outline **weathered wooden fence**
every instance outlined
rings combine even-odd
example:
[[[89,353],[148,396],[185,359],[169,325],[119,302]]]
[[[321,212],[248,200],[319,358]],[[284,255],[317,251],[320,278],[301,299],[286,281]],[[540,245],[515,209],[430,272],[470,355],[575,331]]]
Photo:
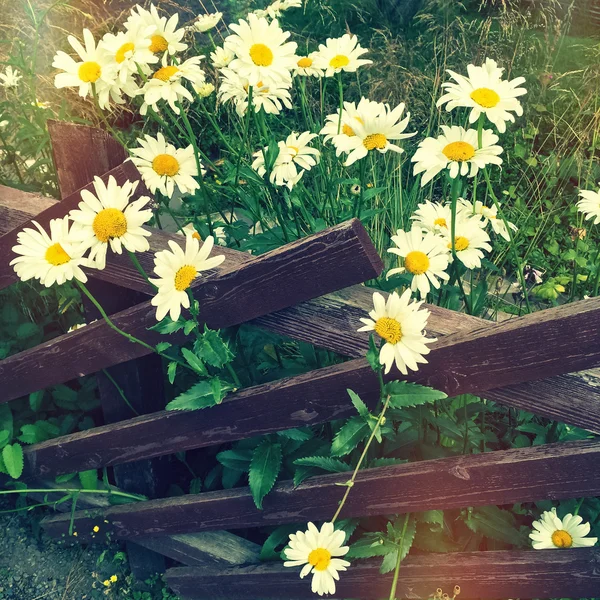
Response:
[[[355,360],[236,392],[212,409],[194,412],[165,412],[159,358],[126,341],[101,321],[0,361],[0,403],[107,368],[142,415],[129,419],[113,386],[98,374],[106,425],[27,447],[25,478],[44,480],[60,474],[112,466],[118,487],[150,496],[149,501],[113,507],[102,501],[80,501],[73,518],[80,542],[90,539],[94,525],[127,542],[132,564],[137,573],[163,569],[162,555],[188,565],[166,571],[170,586],[186,598],[311,598],[310,588],[293,569],[258,564],[258,546],[225,530],[330,519],[340,499],[344,474],[313,477],[295,488],[288,481],[277,484],[258,512],[246,487],[161,499],[161,456],[353,415],[345,389],[352,388],[371,406],[377,401],[378,383],[363,357],[369,337],[356,331],[360,318],[371,306],[371,292],[357,284],[377,276],[383,266],[360,223],[353,220],[258,257],[222,248],[227,261],[193,288],[208,326],[219,329],[244,322],[340,353]],[[497,324],[432,306],[428,329],[439,337],[424,367],[408,378],[445,391],[450,396],[469,393],[600,433],[600,373],[590,369],[600,365],[600,299],[591,299]],[[600,441],[592,439],[361,470],[341,516],[354,517],[600,495]],[[437,586],[460,584],[465,598],[532,597],[591,597],[600,591],[600,549],[574,549],[567,551],[501,551],[408,557],[401,570],[398,597],[427,597]],[[77,205],[81,187],[89,187],[93,176],[115,176],[119,182],[140,177],[121,147],[102,131],[53,122],[51,132],[63,199],[59,202],[0,187],[0,255],[8,259],[18,231],[33,217],[43,225]],[[105,271],[89,271],[98,294],[119,326],[153,345],[161,338],[146,329],[155,319],[148,299],[152,290],[125,257],[112,256]],[[375,599],[387,595],[389,583],[375,564],[357,562],[341,579],[336,597]],[[140,256],[140,262],[151,271],[153,254],[175,236],[153,229],[150,252]],[[47,517],[42,524],[55,537],[68,533],[71,514]],[[7,259],[0,266],[0,290],[16,281]]]

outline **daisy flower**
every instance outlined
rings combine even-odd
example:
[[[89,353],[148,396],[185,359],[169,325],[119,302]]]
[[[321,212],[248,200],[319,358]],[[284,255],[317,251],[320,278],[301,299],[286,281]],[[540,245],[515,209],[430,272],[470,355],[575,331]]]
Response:
[[[272,184],[279,186],[287,186],[290,190],[301,179],[305,171],[311,170],[320,160],[320,151],[307,145],[318,135],[305,132],[299,135],[295,133],[290,134],[286,140],[278,142],[279,153],[276,159],[269,177]],[[266,170],[264,158],[268,148],[255,152],[252,167],[261,177],[266,174]]]
[[[368,155],[370,151],[376,150],[380,153],[391,151],[398,153],[403,152],[402,148],[391,142],[415,136],[417,133],[404,133],[410,118],[410,113],[407,113],[404,119],[401,118],[406,104],[402,103],[392,110],[388,104],[371,103],[362,112],[361,120],[356,120],[353,129],[354,135],[346,135],[338,141],[338,149],[349,154],[344,166],[349,166]]]
[[[118,103],[122,103],[121,92],[115,83],[116,75],[116,64],[110,64],[110,58],[102,48],[97,47],[92,34],[88,29],[83,29],[85,47],[73,36],[68,36],[68,42],[78,55],[81,60],[77,61],[62,51],[57,52],[53,61],[52,66],[63,71],[55,76],[54,85],[59,89],[66,87],[79,87],[79,95],[84,98],[92,94],[94,89],[98,96],[98,101],[101,108],[105,109],[108,105],[111,98]]]
[[[198,32],[203,33],[208,31],[213,28],[218,24],[222,17],[222,12],[214,12],[216,13],[200,15],[193,23],[193,28]]]
[[[183,229],[177,231],[177,235],[183,235],[187,236],[190,235],[199,241],[203,241],[202,240],[201,236],[195,228],[193,223],[189,223],[182,228]],[[221,246],[226,246],[227,237],[224,227],[216,227],[213,229],[214,233],[214,238],[216,239],[216,243]]]
[[[296,65],[293,70],[294,76],[307,76],[305,77],[313,76],[318,78],[323,77],[324,73],[322,69],[315,66],[315,60],[317,53],[313,52],[307,56],[297,57]]]
[[[388,252],[404,258],[404,267],[390,269],[387,274],[388,278],[394,274],[407,272],[413,275],[411,286],[412,291],[419,291],[421,298],[425,298],[432,286],[438,290],[440,286],[438,279],[449,280],[449,276],[446,272],[449,262],[449,252],[443,239],[431,232],[423,233],[418,225],[413,225],[411,231],[407,232],[400,230],[390,239],[397,247],[388,249]]]
[[[239,24],[232,24],[228,27],[236,33],[225,38],[225,47],[235,53],[236,57],[229,65],[239,76],[248,79],[250,85],[256,85],[261,81],[268,83],[280,81],[286,82],[291,81],[290,71],[296,66],[297,59],[295,55],[297,43],[285,41],[290,37],[290,32],[285,32],[280,28],[277,19],[270,22],[266,19],[250,14],[247,21],[240,19]]]
[[[370,318],[359,319],[365,325],[357,331],[374,331],[386,342],[380,352],[380,364],[385,366],[385,374],[389,373],[394,362],[402,374],[407,375],[409,369],[414,371],[418,370],[418,363],[426,364],[427,360],[422,357],[431,351],[426,345],[436,341],[436,338],[426,338],[424,332],[430,312],[424,309],[419,311],[423,301],[411,301],[411,290],[407,289],[400,297],[395,291],[388,296],[387,303],[383,295],[377,292],[373,294],[374,309],[369,314]]]
[[[154,28],[150,37],[150,44],[149,49],[152,53],[160,55],[167,53],[171,55],[181,52],[187,49],[187,44],[180,42],[185,34],[185,29],[181,28],[177,29],[179,17],[177,13],[173,14],[168,20],[166,16],[160,16],[155,6],[151,3],[149,12],[138,5],[135,6],[125,24],[127,30],[144,30],[148,27]]]
[[[22,78],[22,77],[16,69],[14,71],[11,66],[7,66],[5,72],[0,74],[0,86],[7,88],[17,87]]]
[[[216,268],[224,261],[225,257],[221,255],[209,258],[214,244],[214,238],[209,236],[201,247],[198,239],[191,235],[186,235],[185,251],[171,239],[168,243],[171,250],[164,250],[156,253],[154,271],[159,278],[149,279],[158,289],[158,293],[151,299],[151,304],[157,308],[156,317],[160,322],[168,313],[173,321],[177,321],[181,313],[181,308],[189,308],[190,300],[187,291],[200,272]]]
[[[155,138],[147,134],[143,138],[138,138],[139,147],[132,149],[132,161],[140,171],[145,184],[152,193],[159,191],[168,198],[172,197],[176,185],[182,194],[192,193],[199,188],[199,183],[193,178],[199,175],[195,158],[193,145],[179,149],[167,142],[163,134],[159,132]]]
[[[206,98],[210,96],[215,91],[215,87],[211,82],[206,82],[199,85],[193,84],[192,86],[195,92],[202,98]]]
[[[498,206],[489,207],[485,206],[481,201],[476,201],[473,207],[473,203],[459,197],[457,206],[458,210],[465,215],[478,215],[482,220],[483,228],[490,224],[494,232],[502,237],[509,242],[511,238],[506,225],[502,219],[498,217]],[[518,231],[518,227],[507,220],[508,227],[513,231]]]
[[[534,530],[529,536],[532,540],[532,545],[534,549],[549,549],[564,548],[593,547],[597,542],[598,538],[586,537],[590,531],[590,523],[582,523],[583,520],[581,516],[574,516],[568,513],[562,520],[557,516],[555,507],[550,511],[545,511],[542,515],[540,520],[532,522]]]
[[[382,108],[381,104],[362,97],[358,104],[351,102],[344,102],[341,118],[341,128],[340,125],[340,113],[339,108],[336,113],[328,115],[324,126],[320,132],[324,136],[324,142],[332,141],[336,149],[336,155],[338,156],[342,153],[347,138],[356,136],[355,129],[360,125],[364,125],[367,115],[374,113]]]
[[[490,130],[482,130],[482,147],[478,149],[478,132],[473,129],[466,130],[459,126],[442,126],[443,134],[435,138],[429,137],[422,141],[411,160],[415,162],[413,174],[424,173],[421,182],[421,186],[425,185],[439,173],[447,168],[452,179],[456,178],[459,174],[463,176],[474,177],[478,170],[489,164],[501,165],[503,160],[499,156],[503,151],[502,147],[496,144],[499,138]]]
[[[480,268],[482,259],[484,255],[483,251],[491,252],[492,248],[489,243],[490,238],[483,228],[483,223],[478,217],[472,217],[466,220],[458,219],[455,228],[455,251],[458,259],[469,269]],[[448,249],[452,250],[450,227],[446,232],[446,241]]]
[[[167,102],[175,114],[180,115],[180,108],[176,105],[184,99],[193,102],[193,97],[189,90],[184,87],[183,81],[187,80],[196,85],[201,85],[205,80],[205,72],[198,66],[203,56],[195,56],[179,64],[166,64],[166,53],[162,65],[146,83],[139,93],[144,95],[144,102],[140,109],[140,114],[145,115],[149,106],[158,112],[158,103],[161,99]]]
[[[579,193],[580,199],[577,204],[578,211],[584,213],[584,220],[588,220],[593,219],[593,225],[600,223],[600,188],[598,191],[586,190],[580,190]]]
[[[152,234],[141,226],[152,218],[152,210],[142,210],[150,201],[149,197],[143,196],[131,203],[128,202],[140,182],[126,181],[122,186],[118,185],[114,177],[110,176],[107,185],[99,177],[95,177],[93,182],[95,194],[87,190],[80,191],[82,200],[77,209],[70,211],[69,216],[74,222],[71,232],[74,241],[81,242],[83,249],[90,248],[89,261],[93,261],[98,269],[105,269],[108,246],[115,252],[121,254],[123,248],[132,252],[141,252],[149,250],[149,244],[146,238]]]
[[[357,36],[348,34],[344,34],[341,38],[328,38],[325,44],[320,44],[319,49],[315,61],[315,66],[325,71],[325,76],[330,77],[343,71],[348,72],[355,72],[361,66],[372,63],[372,61],[367,59],[361,59],[360,57],[369,51],[359,45]]]
[[[129,83],[129,87],[133,84],[133,88],[137,90],[137,85],[131,81],[131,75],[138,73],[138,64],[147,76],[151,71],[148,65],[158,63],[158,57],[148,49],[151,45],[149,34],[155,29],[151,26],[144,29],[136,29],[132,28],[126,31],[115,34],[106,33],[99,45],[112,59],[116,65],[118,81],[122,88]]]
[[[340,530],[335,530],[332,522],[325,522],[319,530],[311,521],[308,525],[307,531],[299,531],[289,536],[289,544],[283,552],[288,560],[284,562],[284,567],[303,567],[300,573],[301,578],[313,573],[311,590],[320,596],[335,593],[335,581],[339,579],[339,571],[345,571],[350,564],[348,561],[338,558],[347,554],[349,547],[343,545],[345,540],[345,533]]]
[[[527,89],[517,87],[526,81],[524,77],[519,77],[511,81],[502,80],[503,68],[499,68],[494,60],[487,58],[483,66],[476,66],[472,64],[467,67],[468,77],[460,75],[448,69],[448,71],[455,83],[449,82],[442,85],[446,92],[437,102],[438,107],[446,103],[446,110],[450,111],[457,107],[464,107],[471,108],[469,119],[470,124],[476,122],[481,114],[485,114],[488,120],[494,124],[500,133],[504,133],[506,129],[506,121],[515,122],[512,112],[519,116],[523,115],[523,109],[517,98],[527,93]]]
[[[219,69],[227,67],[235,57],[235,54],[228,48],[221,47],[217,47],[214,52],[211,52],[210,56],[211,62],[214,67]]]
[[[262,109],[268,114],[279,114],[284,106],[288,109],[292,108],[290,90],[290,83],[281,81],[265,83],[260,81],[253,87],[252,102],[256,113]],[[224,103],[231,101],[235,106],[237,114],[241,117],[245,115],[248,106],[249,92],[250,85],[248,80],[241,77],[230,69],[221,69],[222,81],[219,90],[219,96]]]
[[[27,228],[17,234],[18,245],[13,247],[12,251],[19,255],[10,262],[21,281],[27,281],[33,278],[38,279],[44,286],[49,287],[55,283],[59,285],[74,279],[84,283],[88,280],[80,266],[89,266],[87,260],[83,258],[84,249],[72,239],[69,229],[69,217],[51,220],[49,224],[50,230],[50,235],[35,221],[31,223],[38,229]]]
[[[425,202],[418,205],[417,209],[411,218],[415,223],[424,230],[436,233],[441,233],[445,234],[449,230],[452,220],[452,214],[450,206],[436,203],[426,200]]]

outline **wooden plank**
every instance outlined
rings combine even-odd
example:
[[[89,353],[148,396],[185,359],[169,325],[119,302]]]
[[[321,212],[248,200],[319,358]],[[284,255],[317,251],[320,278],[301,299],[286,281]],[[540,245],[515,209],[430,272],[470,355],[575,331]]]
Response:
[[[259,562],[260,546],[248,540],[225,531],[218,532],[202,532],[195,534],[181,534],[170,536],[140,538],[134,543],[150,550],[158,551],[163,555],[186,565],[195,566],[211,566],[218,565],[225,566],[254,564]],[[51,491],[57,488],[66,488],[79,489],[69,484],[57,484],[52,481],[37,480],[31,483],[30,487],[35,487],[48,489],[48,493],[28,493],[28,496],[40,502],[51,502],[56,501],[64,497],[63,493]],[[77,509],[88,509],[108,508],[110,504],[106,495],[80,494],[77,500]],[[71,512],[71,501],[66,501],[53,507],[60,512]],[[115,492],[118,488],[110,486]]]
[[[361,517],[473,506],[510,504],[545,499],[559,499],[600,495],[600,474],[597,467],[600,456],[600,440],[545,445],[410,463],[386,467],[361,470],[340,516],[344,518]],[[111,507],[98,513],[79,511],[74,515],[80,541],[85,540],[98,520],[109,520],[107,526],[116,538],[133,539],[144,536],[226,529],[226,530],[330,519],[335,512],[343,492],[339,485],[347,481],[348,473],[311,478],[294,488],[292,481],[279,483],[263,501],[263,510],[256,510],[249,488],[241,488]],[[70,516],[52,516],[44,519],[41,523],[50,535],[59,537],[69,530]]]
[[[50,198],[37,194],[26,192],[9,187],[0,185],[0,237],[16,228],[20,227],[41,212],[57,203],[55,199]]]
[[[378,385],[374,374],[363,358],[245,390],[228,397],[222,404],[207,411],[178,413],[161,412],[102,428],[76,433],[31,447],[25,452],[31,474],[44,476],[75,470],[76,464],[83,468],[92,468],[222,443],[306,424],[314,424],[352,415],[354,409],[347,400],[346,389],[351,388],[372,406],[378,399]],[[600,364],[600,339],[592,334],[600,319],[600,300],[589,300],[535,314],[474,332],[460,333],[442,338],[428,356],[429,362],[407,378],[444,391],[451,396],[466,393],[494,396],[495,391],[504,403],[510,405],[521,384],[547,374]],[[589,406],[578,396],[569,408],[569,397],[563,393],[573,378],[560,382],[553,378],[546,383],[548,398],[554,393],[556,412],[570,410],[574,420],[586,422],[592,413],[594,423],[598,420],[600,403],[596,386],[596,401]],[[164,441],[159,433],[167,428],[179,435]],[[527,401],[533,401],[537,387],[533,386],[526,393]],[[238,416],[236,427],[229,424],[229,415],[233,412]],[[395,378],[398,374],[392,372],[387,378]],[[507,382],[512,386],[504,391]],[[536,350],[528,350],[528,344]]]
[[[567,552],[550,550],[538,551],[531,550],[475,552],[410,556],[402,562],[396,598],[431,598],[439,586],[451,595],[455,585],[461,585],[460,599],[494,600],[498,598],[587,598],[596,596],[600,587],[600,549],[572,549]],[[310,576],[302,580],[298,576],[299,569],[287,568],[279,563],[229,569],[179,568],[167,571],[167,582],[176,593],[187,600],[221,599],[252,600],[268,598],[281,598],[284,589],[286,598],[306,599],[315,598],[310,589]],[[393,573],[382,576],[379,572],[379,561],[355,561],[346,572],[340,573],[340,581],[336,583],[336,595],[329,598],[360,598],[364,600],[375,600],[388,597]]]
[[[355,219],[277,249],[238,267],[231,267],[224,263],[219,274],[198,279],[198,283],[193,286],[194,295],[201,305],[201,315],[208,326],[217,329],[235,325],[268,313],[378,275],[383,266],[360,221]],[[5,402],[23,395],[148,354],[149,350],[138,344],[131,344],[102,320],[6,359],[0,363],[0,380],[3,386],[3,394],[0,402]],[[147,301],[113,316],[115,324],[123,330],[152,345],[165,340],[164,336],[148,330],[156,321],[154,307]]]
[[[128,157],[127,151],[104,131],[89,127],[51,121],[48,125],[61,196],[65,198],[89,184],[93,179],[121,165]],[[132,406],[138,415],[153,412],[164,407],[164,390],[161,358],[156,355],[149,355],[110,368],[96,375],[101,405],[105,423],[110,424],[129,418],[133,415]],[[168,488],[167,466],[164,460],[147,460],[114,466],[113,473],[115,482],[122,490],[155,498],[163,496]],[[110,314],[132,307],[145,299],[141,293],[96,280],[89,280],[88,288],[106,311]],[[130,569],[137,579],[143,581],[166,570],[165,555],[127,541],[126,547]],[[87,322],[101,318],[100,312],[85,296],[83,300]],[[124,402],[117,386],[123,391],[131,407]]]

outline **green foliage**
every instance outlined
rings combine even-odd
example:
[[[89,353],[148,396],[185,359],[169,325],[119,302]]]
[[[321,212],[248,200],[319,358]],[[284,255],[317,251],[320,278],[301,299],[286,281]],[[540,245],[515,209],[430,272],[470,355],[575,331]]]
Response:
[[[249,485],[257,508],[262,510],[262,503],[264,498],[272,488],[280,472],[282,460],[282,452],[281,445],[273,442],[267,439],[257,446],[252,456],[249,471]]]
[[[22,446],[17,443],[13,444],[7,444],[2,450],[0,465],[0,472],[4,472],[14,479],[18,479],[21,475],[23,471],[24,463]]]
[[[221,403],[227,392],[231,387],[216,376],[210,379],[201,381],[195,384],[187,391],[180,394],[173,400],[167,404],[166,410],[196,410],[214,406]]]

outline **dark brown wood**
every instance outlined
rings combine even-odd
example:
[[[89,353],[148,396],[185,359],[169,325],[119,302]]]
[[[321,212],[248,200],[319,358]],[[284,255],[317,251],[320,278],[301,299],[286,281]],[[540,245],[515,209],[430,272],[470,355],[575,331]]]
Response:
[[[360,471],[340,516],[344,518],[488,505],[496,505],[545,499],[557,499],[600,495],[600,474],[597,467],[600,456],[600,441],[581,441],[423,461]],[[242,488],[112,507],[99,513],[76,512],[75,518],[80,540],[85,539],[98,520],[108,520],[110,530],[116,538],[133,539],[141,536],[265,526],[331,519],[343,494],[342,484],[348,480],[348,473],[310,478],[295,489],[290,481],[278,484],[265,499],[261,512],[255,508],[249,488]],[[70,518],[66,516],[47,517],[42,523],[49,534],[58,538],[68,530]]]
[[[209,327],[216,329],[235,325],[268,313],[378,275],[383,266],[359,220],[353,220],[277,249],[239,267],[229,267],[226,262],[220,269],[219,274],[200,279],[192,289],[201,306],[201,316]],[[130,342],[109,327],[105,321],[99,321],[84,328],[42,344],[32,349],[8,358],[0,363],[0,380],[3,386],[2,403],[31,392],[115,365],[150,353],[145,347]],[[113,316],[115,324],[123,330],[152,345],[165,340],[164,336],[148,330],[156,321],[154,307],[147,301]]]
[[[125,161],[128,155],[126,150],[105,132],[89,127],[52,121],[48,124],[61,196],[66,198]],[[164,407],[163,377],[160,356],[149,355],[110,368],[96,375],[101,405],[105,423],[115,423],[133,416],[132,408],[139,414],[154,412]],[[164,460],[154,459],[114,466],[113,473],[116,484],[125,491],[144,495],[150,498],[157,498],[165,493],[169,484]],[[132,307],[146,298],[138,292],[95,280],[90,280],[87,287],[109,314]],[[140,582],[166,570],[165,559],[163,555],[128,541],[126,547],[131,571]],[[101,318],[100,312],[85,296],[83,300],[87,322]],[[129,405],[124,402],[121,393],[127,397]]]
[[[577,598],[597,596],[600,585],[600,549],[573,549],[568,551],[544,550],[499,551],[441,554],[429,554],[425,556],[410,556],[402,562],[398,583],[397,598],[417,599],[433,597],[438,586],[451,595],[455,585],[461,585],[460,598],[486,600],[511,597],[547,599],[560,597]],[[221,599],[254,600],[266,598],[283,598],[281,590],[285,590],[285,598],[308,599],[315,597],[310,588],[310,576],[301,580],[298,575],[300,568],[287,568],[279,563],[229,569],[185,568],[170,569],[167,573],[167,582],[176,593],[187,600]],[[383,576],[379,573],[379,561],[355,561],[346,572],[340,573],[340,581],[336,583],[336,594],[328,598],[360,598],[364,600],[388,598],[393,572]]]
[[[186,565],[195,566],[212,566],[216,565],[227,566],[259,563],[260,546],[246,539],[224,531],[219,532],[203,532],[195,534],[181,534],[170,536],[150,537],[136,540],[135,544],[161,554]],[[45,493],[28,492],[28,496],[39,502],[55,502],[64,497],[64,493],[51,491],[55,489],[70,488],[74,490],[78,488],[68,483],[58,484],[52,481],[38,480],[31,483],[29,487],[33,488],[48,489]],[[77,509],[102,509],[111,506],[106,495],[80,494],[77,499]],[[66,501],[52,507],[59,512],[71,512],[71,501]],[[114,491],[120,491],[115,487],[110,487]],[[6,482],[0,479],[0,485]]]

